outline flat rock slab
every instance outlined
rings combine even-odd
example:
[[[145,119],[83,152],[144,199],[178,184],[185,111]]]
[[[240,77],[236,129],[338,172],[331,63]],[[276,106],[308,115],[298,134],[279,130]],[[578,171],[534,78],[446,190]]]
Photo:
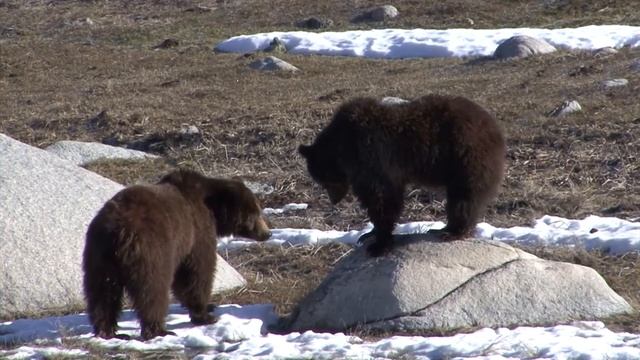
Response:
[[[13,319],[26,316],[32,317],[84,309],[81,263],[87,225],[106,201],[112,197],[122,186],[48,152],[25,144],[0,133],[0,220],[0,251],[2,258],[0,265],[0,319]],[[245,285],[245,280],[219,256],[214,293]]]
[[[582,111],[582,107],[577,101],[573,100],[565,100],[558,106],[548,113],[547,115],[551,117],[561,117],[577,112]]]
[[[614,79],[606,80],[601,82],[601,86],[605,89],[609,89],[619,87],[627,86],[629,82],[627,79],[621,78],[619,79]]]
[[[140,160],[153,158],[157,158],[157,156],[145,152],[118,147],[94,142],[85,142],[65,140],[54,143],[44,149],[54,154],[77,165],[82,166],[100,160],[112,160],[116,159],[125,160]]]
[[[632,308],[618,295],[610,289],[600,275],[590,268],[572,264],[544,260],[500,242],[480,240],[441,242],[427,234],[396,235],[397,246],[385,257],[372,258],[360,247],[340,261],[318,288],[303,299],[292,316],[281,323],[282,331],[343,331],[354,327],[387,331],[417,331],[450,330],[476,326],[489,327],[517,325],[535,325],[581,319],[595,319],[615,314],[631,312]]]
[[[249,64],[249,67],[253,69],[265,71],[275,71],[296,72],[300,70],[298,68],[274,56],[270,56],[262,59],[256,60]]]

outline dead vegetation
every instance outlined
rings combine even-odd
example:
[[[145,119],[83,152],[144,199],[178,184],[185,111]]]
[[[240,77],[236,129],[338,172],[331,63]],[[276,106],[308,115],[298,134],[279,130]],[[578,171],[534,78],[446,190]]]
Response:
[[[368,219],[353,200],[332,208],[325,193],[310,181],[301,158],[295,155],[298,144],[310,142],[340,102],[354,96],[396,96],[409,99],[431,92],[464,95],[477,101],[495,114],[508,137],[508,171],[502,192],[483,220],[499,226],[525,225],[544,214],[581,218],[589,214],[635,219],[640,217],[640,102],[636,101],[640,85],[640,73],[628,70],[632,61],[640,56],[637,49],[626,49],[607,57],[595,57],[591,53],[562,51],[546,56],[506,62],[478,61],[471,59],[428,59],[380,60],[283,54],[282,58],[303,70],[296,74],[260,73],[245,66],[258,55],[215,54],[211,48],[226,37],[247,33],[294,29],[293,23],[311,14],[332,18],[336,30],[376,27],[481,28],[520,26],[560,27],[593,24],[638,24],[640,15],[633,2],[610,0],[584,1],[510,1],[488,0],[423,1],[403,0],[394,3],[401,15],[390,23],[349,24],[356,11],[376,4],[372,1],[322,1],[286,0],[264,1],[215,0],[207,1],[106,1],[0,0],[0,132],[40,148],[66,138],[140,148],[163,156],[163,160],[144,163],[114,162],[94,164],[90,169],[125,184],[154,180],[172,166],[189,166],[215,176],[237,176],[271,185],[276,191],[260,197],[264,206],[279,207],[290,202],[307,202],[310,208],[300,217],[273,217],[273,227],[308,227],[327,229],[361,228]],[[215,301],[244,303],[273,302],[284,315],[301,296],[314,287],[347,249],[340,244],[316,248],[252,248],[224,256],[250,281],[247,288],[220,297]],[[615,257],[604,254],[550,248],[533,250],[543,257],[586,264],[599,270],[613,288],[634,305],[638,305],[638,253]],[[401,221],[443,219],[443,195],[411,188]],[[584,111],[554,119],[545,115],[564,100],[578,100]],[[610,325],[637,332],[640,320],[634,317],[611,320]],[[605,90],[598,86],[602,80],[621,77],[630,80],[627,87]],[[192,125],[200,129],[197,137],[183,137],[181,129]],[[178,41],[170,47],[153,49],[168,38]]]

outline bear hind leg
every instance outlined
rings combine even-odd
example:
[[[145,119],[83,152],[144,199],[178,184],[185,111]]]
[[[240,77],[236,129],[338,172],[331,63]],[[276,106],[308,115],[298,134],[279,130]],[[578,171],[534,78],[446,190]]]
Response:
[[[154,278],[143,276],[150,273],[144,271],[153,268],[140,266],[140,274],[134,271],[128,272],[137,276],[130,278],[125,287],[133,303],[133,306],[139,319],[141,328],[141,336],[144,340],[148,340],[158,336],[175,335],[175,333],[165,329],[165,319],[170,301],[169,292],[172,274],[167,269],[160,267],[155,267],[155,272],[163,271],[163,274],[156,274],[159,278]]]
[[[113,275],[118,272],[108,266],[94,266],[88,265],[85,270],[84,283],[84,288],[87,305],[87,313],[90,321],[93,326],[95,336],[108,339],[116,337],[123,338],[127,335],[120,335],[116,334],[118,317],[122,309],[124,291],[123,284]]]
[[[188,309],[191,321],[195,325],[205,325],[215,323],[217,319],[209,313],[208,304],[212,288],[216,254],[212,247],[207,253],[212,254],[211,257],[195,256],[191,255],[179,266],[174,277],[172,288],[175,296],[184,307]]]
[[[489,197],[482,194],[474,194],[469,191],[452,190],[448,190],[446,207],[447,219],[447,225],[440,231],[448,238],[452,240],[458,238],[462,238],[472,234],[481,215],[488,202]]]

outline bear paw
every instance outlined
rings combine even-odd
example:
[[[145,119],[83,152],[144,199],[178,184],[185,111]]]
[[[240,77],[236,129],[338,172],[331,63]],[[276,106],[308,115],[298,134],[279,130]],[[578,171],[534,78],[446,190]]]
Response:
[[[434,229],[428,230],[427,234],[434,236],[438,238],[438,240],[446,242],[458,240],[462,240],[470,236],[469,232],[458,233],[454,233],[449,231],[445,228],[441,229]]]
[[[207,325],[215,323],[218,319],[214,316],[207,313],[207,314],[195,316],[191,316],[191,322],[195,325]]]
[[[163,337],[169,335],[176,336],[176,333],[172,331],[164,330],[159,330],[157,331],[143,331],[141,335],[144,340],[148,340],[152,339],[156,337]]]

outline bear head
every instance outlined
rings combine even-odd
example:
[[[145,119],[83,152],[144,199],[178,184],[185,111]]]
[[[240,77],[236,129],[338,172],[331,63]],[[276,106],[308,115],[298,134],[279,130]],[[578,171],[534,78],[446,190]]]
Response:
[[[309,173],[313,180],[319,184],[327,191],[332,204],[337,204],[345,197],[349,189],[349,183],[345,173],[336,160],[336,158],[330,152],[324,153],[318,149],[318,144],[311,145],[300,145],[298,149],[299,153],[306,159],[307,167]]]
[[[168,183],[178,188],[183,195],[193,201],[202,201],[210,211],[215,223],[218,236],[236,235],[260,241],[267,240],[271,235],[268,223],[264,217],[257,197],[239,180],[212,178],[206,177],[194,171],[182,169],[168,174],[161,179],[159,183]]]

